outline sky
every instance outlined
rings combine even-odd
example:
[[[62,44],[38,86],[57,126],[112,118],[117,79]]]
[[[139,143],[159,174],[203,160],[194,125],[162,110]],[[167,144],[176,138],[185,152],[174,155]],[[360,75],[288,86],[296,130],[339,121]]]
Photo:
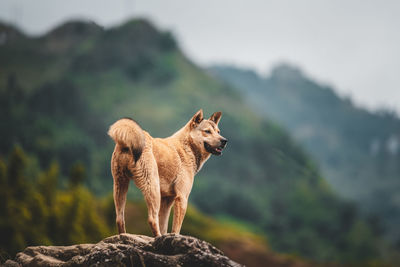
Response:
[[[301,68],[305,74],[323,84],[332,86],[340,95],[351,97],[357,105],[374,110],[386,107],[396,110],[400,115],[400,1],[390,0],[381,1],[375,0],[241,0],[204,0],[200,1],[178,0],[37,0],[0,0],[0,20],[16,24],[24,31],[32,35],[43,34],[62,22],[72,18],[81,18],[91,20],[105,27],[115,26],[132,17],[147,17],[160,29],[173,31],[186,55],[192,60],[202,66],[219,63],[230,64],[251,68],[266,76],[275,65],[281,62],[288,62]]]

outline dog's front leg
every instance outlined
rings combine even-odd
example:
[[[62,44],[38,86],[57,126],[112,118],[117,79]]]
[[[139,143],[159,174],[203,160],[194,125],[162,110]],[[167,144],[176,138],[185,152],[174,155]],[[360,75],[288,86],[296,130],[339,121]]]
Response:
[[[181,229],[181,228],[184,218],[186,212],[188,199],[184,196],[178,196],[175,198],[174,211],[173,224],[172,229],[172,233],[179,234]]]
[[[166,234],[168,230],[168,221],[170,214],[171,209],[174,199],[173,197],[162,197],[161,200],[161,204],[159,214],[159,220],[160,230],[162,235]]]

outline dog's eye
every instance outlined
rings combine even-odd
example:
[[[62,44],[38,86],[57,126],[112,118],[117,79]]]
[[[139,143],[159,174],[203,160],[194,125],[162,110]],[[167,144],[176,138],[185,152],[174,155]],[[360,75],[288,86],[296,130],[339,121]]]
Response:
[[[205,133],[210,134],[211,134],[211,131],[209,130],[205,130]]]

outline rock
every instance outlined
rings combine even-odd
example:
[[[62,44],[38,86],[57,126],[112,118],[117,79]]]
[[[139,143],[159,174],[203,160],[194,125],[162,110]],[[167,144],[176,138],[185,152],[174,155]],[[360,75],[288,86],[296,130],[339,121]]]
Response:
[[[208,243],[193,237],[187,236],[170,234],[155,238],[141,235],[124,234],[109,237],[96,244],[81,244],[69,246],[43,246],[27,247],[24,251],[17,254],[14,260],[8,260],[4,266],[116,266],[213,266],[243,266],[227,258],[222,252]]]

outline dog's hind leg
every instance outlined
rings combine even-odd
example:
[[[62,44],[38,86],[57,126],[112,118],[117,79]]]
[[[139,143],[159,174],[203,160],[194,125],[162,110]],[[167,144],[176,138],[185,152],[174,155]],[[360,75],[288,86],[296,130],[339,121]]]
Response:
[[[161,236],[159,224],[159,212],[160,208],[161,196],[159,180],[157,164],[151,152],[145,151],[138,162],[139,166],[136,172],[137,175],[133,178],[136,185],[141,191],[144,197],[148,210],[148,222],[154,236]]]
[[[117,145],[113,154],[111,164],[112,168],[111,168],[114,181],[113,192],[114,201],[116,214],[116,222],[119,234],[126,233],[125,224],[124,213],[126,201],[127,193],[129,185],[129,178],[124,175],[120,163],[126,159],[117,152]]]
[[[119,179],[114,179],[114,199],[116,214],[116,223],[118,228],[118,232],[119,234],[124,233],[126,233],[125,225],[124,210],[125,210],[126,198],[129,185],[129,179],[128,179],[124,177],[119,177]]]
[[[172,205],[174,201],[174,198],[172,197],[162,197],[161,200],[161,204],[159,214],[159,218],[160,230],[162,235],[166,234],[168,230],[168,221]]]
[[[158,183],[154,183],[144,192],[143,193],[147,205],[148,211],[148,222],[154,236],[161,236],[161,234],[159,224],[159,218],[158,214],[159,214],[161,198],[160,193],[159,185]]]

